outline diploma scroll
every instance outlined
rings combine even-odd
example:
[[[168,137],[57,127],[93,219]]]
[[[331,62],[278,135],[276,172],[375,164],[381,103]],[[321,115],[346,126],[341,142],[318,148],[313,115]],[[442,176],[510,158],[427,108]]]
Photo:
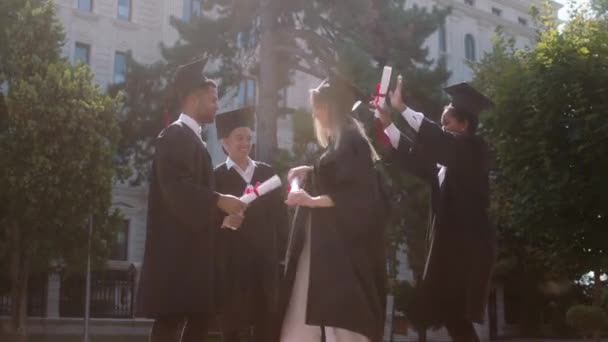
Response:
[[[297,177],[295,177],[291,182],[289,190],[289,192],[293,192],[301,190],[300,189],[300,179]]]
[[[247,204],[251,203],[256,199],[280,187],[282,183],[280,177],[275,175],[261,184],[257,184],[253,187],[247,188],[244,195],[240,197],[241,201]],[[238,228],[231,227],[228,223],[228,216],[226,216],[222,224],[222,228],[226,228],[235,230]]]
[[[378,107],[382,107],[385,103],[392,72],[392,67],[386,66],[383,69],[380,83],[376,87],[376,94],[374,94],[374,104]],[[379,113],[378,110],[375,110],[375,117],[379,117]]]
[[[253,190],[248,193],[246,193],[239,199],[243,202],[249,204],[259,197],[260,197],[280,187],[282,183],[280,177],[276,175],[262,183],[253,187]]]

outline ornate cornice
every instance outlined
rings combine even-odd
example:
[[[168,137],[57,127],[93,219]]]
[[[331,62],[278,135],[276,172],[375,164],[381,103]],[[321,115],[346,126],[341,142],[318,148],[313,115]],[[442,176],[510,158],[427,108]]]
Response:
[[[457,16],[462,16],[472,18],[478,20],[480,26],[491,27],[495,27],[499,26],[503,28],[506,33],[515,34],[530,38],[534,38],[536,34],[536,29],[532,26],[525,26],[513,21],[500,17],[476,7],[468,5],[463,2],[446,0],[437,0],[437,4],[444,7],[452,7],[452,15]],[[514,1],[512,0],[502,0],[505,1]]]

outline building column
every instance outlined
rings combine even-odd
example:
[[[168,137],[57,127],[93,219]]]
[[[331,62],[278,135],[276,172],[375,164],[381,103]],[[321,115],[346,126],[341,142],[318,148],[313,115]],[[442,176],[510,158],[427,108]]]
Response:
[[[59,311],[60,295],[61,283],[59,274],[53,273],[48,276],[47,288],[46,317],[49,318],[56,318],[60,317]]]

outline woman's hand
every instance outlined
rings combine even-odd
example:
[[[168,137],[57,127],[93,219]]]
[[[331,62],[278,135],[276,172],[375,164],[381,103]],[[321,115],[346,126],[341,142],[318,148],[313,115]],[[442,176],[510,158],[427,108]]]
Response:
[[[299,179],[300,184],[301,184],[305,181],[307,176],[310,171],[312,171],[312,167],[310,166],[301,166],[293,168],[288,172],[288,183],[291,184],[292,180],[296,178]]]
[[[297,190],[299,191],[290,192],[285,203],[290,206],[295,206],[314,207],[315,198],[311,197],[305,190]]]
[[[334,207],[335,204],[329,195],[324,195],[315,197],[311,197],[305,190],[298,190],[288,194],[288,197],[285,203],[290,206],[302,206],[312,208],[325,208]]]

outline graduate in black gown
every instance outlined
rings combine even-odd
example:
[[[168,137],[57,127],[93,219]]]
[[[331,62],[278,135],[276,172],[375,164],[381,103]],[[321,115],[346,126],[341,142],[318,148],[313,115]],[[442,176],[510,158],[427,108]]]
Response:
[[[483,139],[475,134],[478,123],[478,113],[492,105],[490,101],[468,84],[462,83],[445,89],[452,99],[451,104],[446,107],[443,113],[440,126],[427,119],[423,115],[407,107],[401,95],[402,83],[400,79],[390,98],[391,107],[399,111],[392,114],[386,108],[381,111],[381,117],[394,150],[394,157],[404,170],[414,174],[427,181],[432,189],[432,215],[430,222],[428,253],[422,281],[422,292],[417,308],[428,324],[441,324],[445,326],[453,340],[466,342],[479,341],[472,322],[483,323],[490,289],[490,278],[496,252],[495,232],[488,219],[489,193],[488,179],[489,173],[487,146]]]
[[[284,253],[287,225],[287,210],[281,191],[277,189],[254,200],[243,214],[245,218],[237,229],[229,229],[231,216],[227,218],[218,236],[218,282],[220,290],[220,301],[221,327],[224,333],[224,341],[236,341],[252,332],[252,340],[258,342],[270,342],[277,341],[280,327],[279,308],[279,288],[282,268],[279,266]],[[246,191],[255,191],[255,187],[277,174],[268,164],[252,160],[249,156],[252,146],[254,122],[254,108],[250,107],[218,115],[216,121],[218,135],[228,156],[226,162],[216,167],[214,172],[217,191],[241,197]]]
[[[292,169],[288,176],[289,180],[296,178],[307,182],[304,190],[290,192],[287,201],[289,205],[299,205],[298,228],[292,235],[296,241],[287,261],[287,276],[290,287],[288,304],[281,334],[281,342],[382,342],[385,312],[385,286],[384,221],[380,189],[374,165],[376,155],[358,121],[352,116],[351,111],[356,95],[351,86],[335,77],[325,81],[317,88],[311,91],[314,121],[319,144],[325,149],[325,153],[311,166],[302,166]]]
[[[215,265],[215,244],[216,234],[219,230],[216,223],[218,212],[237,214],[247,207],[236,197],[215,191],[211,158],[201,136],[201,125],[213,122],[216,113],[218,100],[216,83],[202,76],[204,61],[197,61],[178,68],[173,86],[182,112],[177,120],[164,129],[155,140],[155,151],[149,188],[147,224],[144,259],[137,300],[137,317],[154,318],[150,339],[151,342],[199,342],[204,340],[208,330],[215,319],[216,311],[215,300],[218,294],[214,283]]]

